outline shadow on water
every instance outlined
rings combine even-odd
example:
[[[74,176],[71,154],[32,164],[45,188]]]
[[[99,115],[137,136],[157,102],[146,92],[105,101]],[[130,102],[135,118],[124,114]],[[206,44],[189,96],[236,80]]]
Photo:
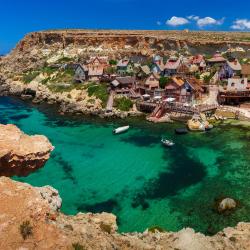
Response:
[[[19,114],[21,115],[16,115],[10,116],[10,119],[16,122],[17,121],[24,119],[26,119],[30,117],[30,115],[26,114]]]
[[[109,199],[107,200],[99,203],[91,204],[85,204],[85,203],[78,205],[77,210],[80,211],[86,211],[95,213],[106,212],[112,213],[112,212],[116,211],[116,212],[120,210],[120,208],[118,202],[114,199]]]
[[[62,168],[65,174],[65,179],[69,179],[75,184],[77,184],[77,181],[73,174],[73,169],[71,165],[66,161],[63,159],[61,155],[57,153],[57,155],[56,155],[52,153],[51,158],[55,160],[61,167],[62,165]]]
[[[157,178],[150,180],[146,182],[141,190],[137,192],[132,201],[132,207],[136,208],[140,206],[144,209],[147,209],[149,206],[148,200],[162,199],[167,197],[176,195],[179,191],[183,189],[191,186],[201,182],[206,175],[206,170],[202,163],[191,158],[187,155],[185,151],[185,147],[179,145],[176,149],[170,153],[176,155],[171,158],[170,168],[165,172],[161,172]]]
[[[135,146],[142,147],[151,147],[159,143],[160,138],[158,137],[160,136],[147,135],[139,133],[135,133],[133,134],[128,136],[120,139],[122,142],[134,144]]]

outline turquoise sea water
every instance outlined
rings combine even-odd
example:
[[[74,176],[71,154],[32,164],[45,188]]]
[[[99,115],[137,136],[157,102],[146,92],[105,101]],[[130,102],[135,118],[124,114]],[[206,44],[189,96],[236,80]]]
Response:
[[[182,136],[176,136],[173,131],[181,124],[152,124],[141,120],[113,121],[108,121],[91,118],[79,118],[58,116],[51,108],[44,107],[39,109],[16,99],[3,97],[0,100],[0,123],[13,123],[29,134],[45,134],[56,147],[45,167],[26,177],[13,178],[37,186],[50,185],[58,189],[63,200],[62,211],[67,214],[75,214],[79,212],[111,212],[117,215],[118,219],[119,230],[123,232],[132,231],[143,231],[147,228],[156,225],[168,230],[177,231],[184,227],[191,227],[198,231],[210,234],[214,233],[227,226],[234,226],[240,221],[250,221],[250,202],[248,198],[250,190],[250,128],[241,126],[220,125],[208,133],[192,133]],[[241,205],[234,213],[226,215],[218,215],[214,209],[214,200],[228,196],[237,199]],[[132,126],[128,133],[116,136],[112,135],[112,129],[128,123]],[[164,136],[177,142],[174,148],[164,148],[159,141]]]

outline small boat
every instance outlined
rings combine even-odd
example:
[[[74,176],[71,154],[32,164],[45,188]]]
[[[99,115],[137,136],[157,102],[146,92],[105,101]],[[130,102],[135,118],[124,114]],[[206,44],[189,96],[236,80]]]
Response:
[[[120,127],[113,130],[113,134],[120,134],[125,132],[131,127],[129,126],[122,126],[124,127]]]
[[[165,139],[162,139],[161,141],[164,146],[171,147],[175,145],[175,143],[173,141]]]
[[[177,128],[176,130],[175,128],[175,133],[180,135],[185,134],[189,133],[188,132],[188,129],[186,128]]]

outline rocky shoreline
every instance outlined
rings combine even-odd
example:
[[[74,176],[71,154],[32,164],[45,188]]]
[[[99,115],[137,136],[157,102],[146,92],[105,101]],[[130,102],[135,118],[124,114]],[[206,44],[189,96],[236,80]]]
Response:
[[[113,250],[117,249],[126,250],[163,250],[167,249],[180,250],[220,250],[224,249],[231,250],[245,250],[249,249],[250,235],[250,223],[240,223],[234,228],[227,228],[215,235],[210,237],[199,233],[195,233],[193,229],[187,228],[175,233],[173,232],[161,232],[157,228],[146,231],[142,233],[117,233],[116,215],[105,213],[98,214],[86,213],[80,213],[74,216],[67,216],[61,213],[60,209],[62,201],[57,191],[49,186],[37,188],[24,183],[17,182],[5,177],[0,177],[0,209],[1,213],[0,220],[0,249],[58,249]],[[26,231],[20,229],[26,228]]]
[[[118,118],[122,119],[126,118],[130,116],[134,117],[143,115],[141,112],[137,111],[135,107],[130,111],[126,112],[115,109],[111,112],[106,112],[106,108],[105,110],[97,99],[94,104],[88,102],[88,96],[80,90],[73,90],[69,93],[65,92],[52,93],[47,87],[41,84],[30,84],[26,85],[19,81],[14,81],[10,79],[6,78],[0,76],[0,96],[14,96],[22,99],[23,100],[29,100],[33,103],[38,105],[44,103],[51,105],[58,105],[58,111],[61,115],[65,114],[86,115],[97,116],[101,118]]]

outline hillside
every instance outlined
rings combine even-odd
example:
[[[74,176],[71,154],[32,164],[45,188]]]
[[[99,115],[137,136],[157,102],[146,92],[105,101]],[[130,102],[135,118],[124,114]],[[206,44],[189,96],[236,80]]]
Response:
[[[49,59],[62,55],[66,57],[73,57],[78,60],[84,59],[91,55],[106,55],[110,57],[120,58],[124,56],[138,56],[142,58],[146,58],[154,54],[167,55],[176,51],[186,51],[193,54],[198,53],[211,54],[220,49],[224,51],[230,48],[242,47],[248,55],[248,49],[250,49],[250,33],[221,32],[189,31],[138,31],[116,30],[51,30],[31,33],[26,35],[17,45],[10,54],[1,60],[0,71],[19,72],[42,65]]]

